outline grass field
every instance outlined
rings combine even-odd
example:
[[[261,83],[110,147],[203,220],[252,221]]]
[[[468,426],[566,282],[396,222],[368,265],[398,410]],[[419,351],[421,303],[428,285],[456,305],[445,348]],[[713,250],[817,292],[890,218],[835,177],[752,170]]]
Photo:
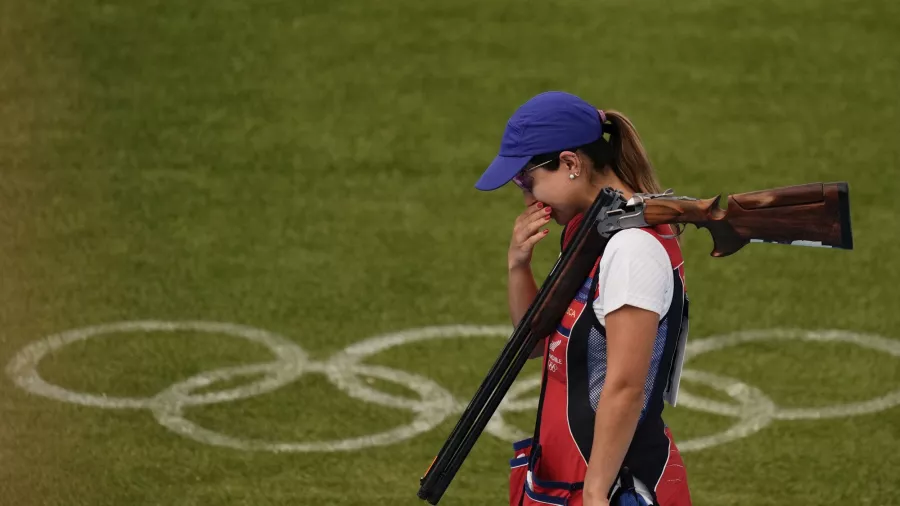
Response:
[[[731,258],[713,259],[708,232],[691,229],[684,236],[688,290],[692,301],[691,341],[758,329],[840,330],[852,336],[875,335],[900,347],[900,203],[900,105],[900,3],[884,0],[514,2],[510,0],[426,2],[176,0],[3,0],[0,7],[0,359],[5,368],[27,344],[71,329],[136,320],[225,322],[275,332],[304,350],[311,364],[324,364],[351,345],[374,336],[434,325],[506,325],[506,247],[522,198],[513,188],[483,195],[472,186],[497,149],[505,121],[519,104],[541,90],[562,89],[628,115],[640,130],[665,186],[698,198],[815,181],[850,182],[854,252],[752,244]],[[337,451],[279,452],[223,446],[186,437],[162,426],[148,407],[105,409],[35,395],[17,387],[8,371],[0,379],[0,505],[178,505],[415,504],[419,478],[457,419],[453,412],[431,430],[389,444]],[[847,342],[765,339],[702,354],[689,362],[690,369],[742,381],[782,408],[824,408],[889,396],[868,414],[773,421],[752,434],[684,454],[695,505],[896,504],[900,495],[900,406],[900,357]],[[147,399],[196,374],[271,361],[272,353],[261,344],[194,329],[171,332],[132,331],[73,343],[45,356],[37,369],[45,380],[74,392]],[[312,365],[311,371],[271,391],[226,402],[181,406],[182,419],[238,440],[299,443],[363,437],[411,423],[417,413],[349,396]],[[503,344],[499,337],[410,342],[364,358],[360,385],[411,403],[419,397],[387,369],[430,380],[467,402]],[[505,504],[509,441],[485,433],[440,504]],[[686,405],[665,412],[678,442],[726,431],[736,419]],[[194,397],[257,382],[266,372],[244,370],[234,378],[195,387]],[[558,253],[558,228],[535,253],[535,270],[542,279]],[[730,407],[737,402],[694,377],[683,390]],[[528,409],[504,414],[509,426],[526,432],[534,415]]]

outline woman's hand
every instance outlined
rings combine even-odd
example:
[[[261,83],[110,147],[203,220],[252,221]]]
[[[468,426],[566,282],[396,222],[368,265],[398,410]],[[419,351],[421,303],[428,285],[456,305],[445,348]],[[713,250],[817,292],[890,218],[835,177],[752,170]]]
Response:
[[[550,220],[551,209],[539,201],[526,208],[524,212],[517,217],[514,227],[508,255],[508,266],[510,270],[530,265],[534,246],[549,233],[549,229],[542,229]]]

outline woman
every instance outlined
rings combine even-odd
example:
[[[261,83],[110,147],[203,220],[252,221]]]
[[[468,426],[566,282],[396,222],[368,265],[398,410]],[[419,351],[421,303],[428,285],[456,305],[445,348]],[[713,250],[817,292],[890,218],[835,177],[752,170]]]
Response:
[[[661,416],[664,399],[675,402],[687,325],[687,305],[681,251],[670,227],[626,229],[612,236],[554,334],[538,343],[533,356],[543,356],[545,373],[535,441],[528,440],[514,444],[510,496],[511,505],[548,504],[597,505],[654,504],[670,506],[690,506],[686,472],[680,455]],[[617,111],[602,112],[573,94],[550,92],[535,96],[516,111],[507,124],[499,153],[476,184],[477,189],[490,192],[512,181],[523,191],[526,209],[516,220],[508,256],[510,312],[514,325],[522,318],[538,291],[530,267],[533,247],[549,234],[546,225],[553,219],[563,226],[562,248],[577,229],[580,219],[604,186],[620,190],[626,199],[637,193],[660,193],[658,181],[632,123]]]

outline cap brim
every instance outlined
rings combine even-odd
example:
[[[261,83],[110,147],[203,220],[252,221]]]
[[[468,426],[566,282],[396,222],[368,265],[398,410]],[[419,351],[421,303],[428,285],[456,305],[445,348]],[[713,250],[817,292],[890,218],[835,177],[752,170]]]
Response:
[[[497,189],[509,182],[528,162],[533,157],[529,156],[515,156],[511,157],[503,156],[497,156],[488,167],[475,185],[475,188],[482,191],[489,191]]]

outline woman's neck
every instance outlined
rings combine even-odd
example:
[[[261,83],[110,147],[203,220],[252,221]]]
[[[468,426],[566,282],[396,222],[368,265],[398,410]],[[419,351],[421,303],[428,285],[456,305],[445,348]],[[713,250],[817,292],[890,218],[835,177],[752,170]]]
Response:
[[[613,180],[611,179],[597,182],[591,188],[589,192],[586,196],[585,202],[582,203],[583,206],[582,213],[588,210],[596,199],[602,189],[606,187],[609,187],[622,193],[623,198],[627,200],[631,198],[635,192],[627,185],[622,182],[617,178]]]

